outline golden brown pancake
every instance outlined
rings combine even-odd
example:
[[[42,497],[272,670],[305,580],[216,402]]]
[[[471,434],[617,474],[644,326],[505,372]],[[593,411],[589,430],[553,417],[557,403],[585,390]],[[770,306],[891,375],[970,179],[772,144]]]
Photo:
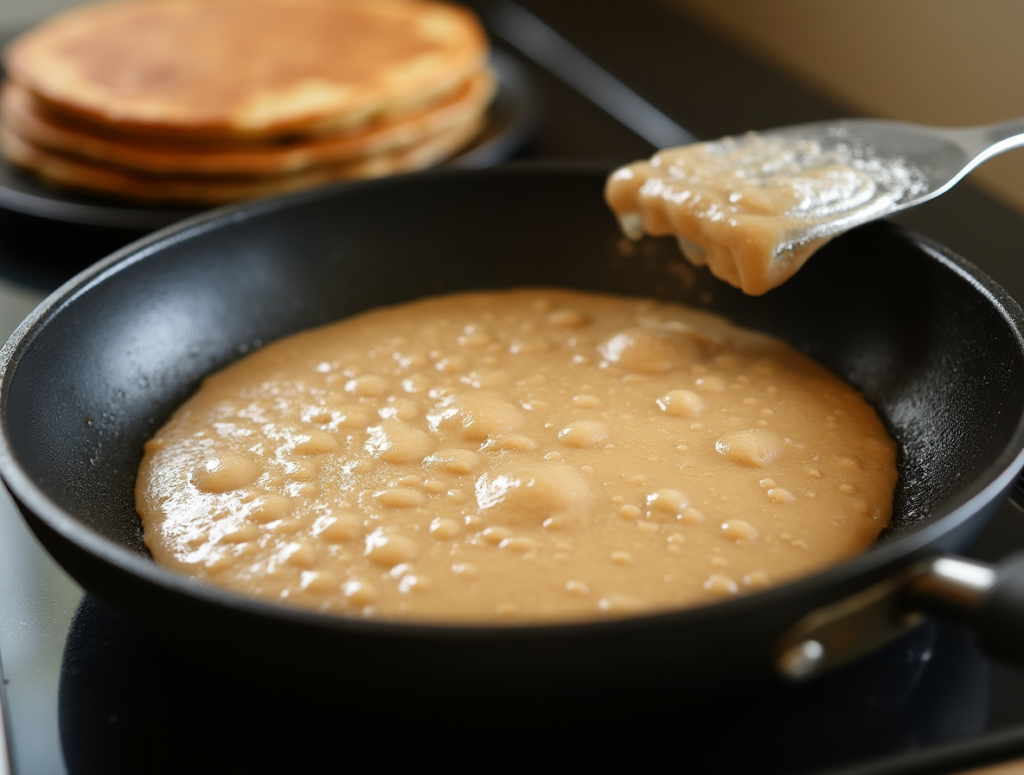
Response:
[[[0,125],[0,150],[13,163],[28,170],[57,187],[81,190],[139,201],[205,205],[215,205],[243,199],[285,193],[344,179],[379,177],[422,169],[439,163],[463,146],[479,131],[482,120],[473,121],[445,129],[412,146],[336,164],[318,166],[296,173],[267,176],[215,176],[149,175],[134,173],[40,148],[27,141],[6,125]]]
[[[17,39],[6,52],[5,65],[9,76],[54,108],[93,122],[144,135],[222,138],[273,137],[291,133],[333,132],[357,127],[373,120],[429,106],[458,89],[483,66],[489,46],[474,14],[455,5],[417,0],[123,0],[86,6],[55,17]]]
[[[185,175],[268,175],[302,171],[312,167],[349,161],[414,145],[439,132],[477,122],[493,96],[495,78],[486,68],[475,75],[458,91],[436,105],[401,118],[373,123],[365,129],[286,141],[238,144],[210,141],[200,144],[173,143],[169,140],[120,137],[93,125],[70,121],[41,108],[30,92],[14,82],[6,82],[0,95],[0,118],[12,130],[38,148],[136,172]]]

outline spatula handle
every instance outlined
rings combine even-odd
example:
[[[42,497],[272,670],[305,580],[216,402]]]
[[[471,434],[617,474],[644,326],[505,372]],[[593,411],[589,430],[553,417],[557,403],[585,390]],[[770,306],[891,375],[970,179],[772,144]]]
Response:
[[[973,161],[972,167],[988,159],[1024,144],[1024,117],[1018,117],[1007,121],[978,127],[948,130],[948,136],[954,138],[959,145],[966,150]]]

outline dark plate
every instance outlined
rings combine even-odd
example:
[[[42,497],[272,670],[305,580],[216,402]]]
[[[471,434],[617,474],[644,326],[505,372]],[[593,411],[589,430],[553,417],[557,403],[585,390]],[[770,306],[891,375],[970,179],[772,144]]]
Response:
[[[199,208],[166,208],[129,204],[116,199],[63,190],[49,186],[12,166],[0,156],[0,208],[18,213],[66,223],[107,228],[142,230],[155,230],[199,212]],[[447,162],[445,166],[470,167],[490,166],[510,157],[524,145],[536,128],[539,118],[538,103],[525,71],[508,53],[493,49],[491,61],[498,77],[498,91],[488,113],[488,124],[471,145]],[[11,30],[0,33],[0,48],[4,47],[23,30]]]

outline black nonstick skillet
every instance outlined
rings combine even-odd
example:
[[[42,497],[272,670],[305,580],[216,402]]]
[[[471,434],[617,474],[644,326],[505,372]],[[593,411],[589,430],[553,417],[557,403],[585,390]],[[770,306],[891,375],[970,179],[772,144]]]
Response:
[[[946,611],[976,622],[990,648],[1003,655],[1024,655],[1024,572],[1011,561],[996,571],[945,556],[965,547],[1002,503],[1024,462],[1024,317],[1019,306],[977,269],[938,245],[884,223],[870,225],[833,240],[790,283],[759,298],[747,297],[684,262],[670,239],[627,243],[602,200],[604,168],[512,166],[481,171],[443,171],[338,186],[216,211],[139,241],[81,274],[51,296],[15,333],[0,357],[0,473],[35,533],[58,561],[97,599],[147,630],[243,677],[322,699],[356,697],[382,710],[403,702],[449,714],[531,720],[539,716],[644,712],[683,705],[779,674],[802,678],[854,657],[913,625],[919,609]],[[429,626],[334,618],[249,600],[187,579],[155,565],[144,548],[132,490],[143,443],[209,372],[278,337],[373,307],[446,291],[525,285],[560,286],[673,299],[705,307],[788,340],[850,381],[875,405],[901,446],[893,525],[871,551],[829,570],[770,590],[706,607],[628,619],[568,625],[493,627]]]

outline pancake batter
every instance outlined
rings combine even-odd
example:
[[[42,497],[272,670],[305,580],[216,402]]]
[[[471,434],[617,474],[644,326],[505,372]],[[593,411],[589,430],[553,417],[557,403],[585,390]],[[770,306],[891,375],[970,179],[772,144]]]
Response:
[[[760,295],[790,279],[816,251],[837,233],[848,228],[842,222],[851,216],[872,218],[919,187],[919,173],[905,165],[882,164],[864,149],[840,144],[825,150],[818,142],[781,136],[750,134],[659,151],[648,161],[640,161],[624,166],[611,175],[606,186],[606,199],[629,239],[638,239],[646,233],[656,236],[675,235],[686,258],[695,265],[705,265],[717,277],[752,295]]]
[[[276,342],[209,378],[147,445],[135,495],[147,542],[157,562],[240,593],[338,614],[449,622],[512,622],[584,619],[703,604],[759,589],[831,565],[870,546],[889,519],[896,476],[895,447],[875,413],[853,389],[784,343],[699,311],[650,301],[555,290],[519,290],[438,297],[371,312]]]

